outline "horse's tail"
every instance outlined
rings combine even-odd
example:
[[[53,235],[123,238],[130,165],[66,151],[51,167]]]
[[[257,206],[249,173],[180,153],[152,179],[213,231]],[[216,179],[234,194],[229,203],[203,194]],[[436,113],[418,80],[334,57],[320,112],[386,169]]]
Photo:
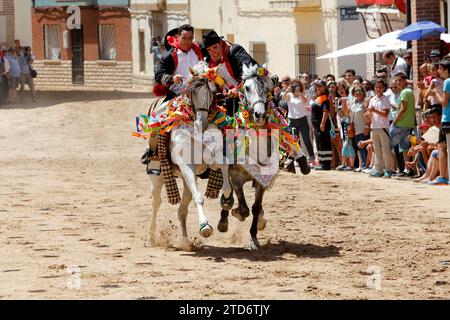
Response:
[[[156,107],[163,97],[161,97],[157,99],[153,102],[151,104],[149,108],[147,116],[149,116],[149,118],[151,114],[156,108]]]

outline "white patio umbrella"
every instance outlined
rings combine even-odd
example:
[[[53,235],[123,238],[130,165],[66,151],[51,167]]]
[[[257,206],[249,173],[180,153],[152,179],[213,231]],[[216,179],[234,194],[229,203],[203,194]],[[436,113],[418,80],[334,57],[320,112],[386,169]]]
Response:
[[[404,41],[397,39],[398,34],[403,30],[397,30],[392,32],[385,34],[378,38],[369,40],[364,42],[353,45],[336,51],[322,56],[317,57],[316,59],[326,59],[337,58],[343,56],[365,54],[387,51],[388,50],[395,50],[406,49],[407,43]]]
[[[440,35],[440,39],[446,42],[446,43],[450,43],[450,34],[444,33],[443,33]]]

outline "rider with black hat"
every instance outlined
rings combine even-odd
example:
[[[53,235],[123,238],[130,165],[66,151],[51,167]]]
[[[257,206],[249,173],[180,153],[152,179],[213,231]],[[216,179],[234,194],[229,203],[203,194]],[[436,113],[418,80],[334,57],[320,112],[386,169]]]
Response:
[[[195,66],[199,61],[203,60],[203,56],[202,51],[198,43],[193,42],[194,36],[194,28],[190,25],[186,24],[172,30],[166,35],[164,43],[167,51],[163,56],[159,65],[156,69],[155,76],[154,94],[158,96],[166,96],[165,101],[170,100],[181,92],[181,84],[185,81],[190,78],[189,68]]]

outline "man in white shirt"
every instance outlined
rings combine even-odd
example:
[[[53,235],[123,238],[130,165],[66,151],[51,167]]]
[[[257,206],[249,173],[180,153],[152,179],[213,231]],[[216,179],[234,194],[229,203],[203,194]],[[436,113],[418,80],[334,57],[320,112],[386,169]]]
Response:
[[[389,77],[390,79],[394,78],[395,74],[402,72],[406,74],[407,74],[407,62],[402,58],[398,56],[393,52],[395,51],[389,50],[391,51],[384,52],[382,58],[385,64],[389,65],[389,72],[390,76]]]

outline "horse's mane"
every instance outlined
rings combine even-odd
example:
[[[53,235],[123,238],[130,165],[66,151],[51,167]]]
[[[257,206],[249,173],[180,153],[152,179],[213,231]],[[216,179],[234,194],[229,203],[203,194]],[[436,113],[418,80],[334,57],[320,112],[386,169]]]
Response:
[[[246,68],[243,68],[243,78],[246,79],[248,79],[257,76],[257,71],[258,65],[255,64],[255,65],[252,64]]]

